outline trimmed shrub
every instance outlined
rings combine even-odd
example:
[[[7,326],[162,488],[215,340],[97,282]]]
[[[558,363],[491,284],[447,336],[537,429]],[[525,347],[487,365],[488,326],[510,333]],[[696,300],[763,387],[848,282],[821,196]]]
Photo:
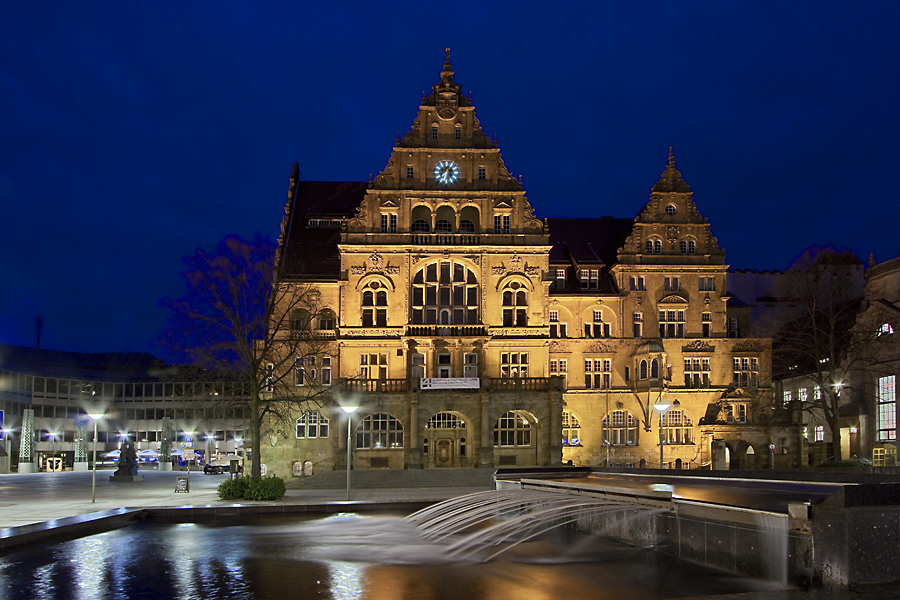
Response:
[[[264,477],[260,479],[251,480],[248,492],[246,498],[254,500],[259,500],[272,501],[281,499],[286,494],[286,489],[284,480],[276,476],[272,476]]]
[[[249,487],[249,479],[247,478],[239,477],[233,480],[229,478],[222,482],[217,488],[217,492],[220,499],[241,499],[245,498]]]
[[[283,479],[273,475],[259,479],[254,479],[247,477],[240,477],[234,480],[228,479],[222,482],[217,488],[217,492],[220,499],[242,499],[262,501],[272,501],[281,499],[286,494],[286,487]]]
[[[852,459],[834,460],[827,460],[822,462],[817,465],[819,467],[870,467],[874,465],[871,460],[866,458],[850,458]]]

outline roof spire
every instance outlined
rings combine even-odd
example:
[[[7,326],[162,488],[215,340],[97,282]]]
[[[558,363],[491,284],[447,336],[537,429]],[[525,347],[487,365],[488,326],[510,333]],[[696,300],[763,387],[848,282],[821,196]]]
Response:
[[[452,71],[451,66],[450,54],[450,50],[449,46],[446,50],[445,61],[443,71]]]
[[[690,187],[683,179],[681,174],[676,167],[674,157],[673,148],[669,147],[668,161],[666,169],[661,175],[659,181],[653,186],[652,191],[663,193],[675,192],[682,193],[688,193],[691,191]]]

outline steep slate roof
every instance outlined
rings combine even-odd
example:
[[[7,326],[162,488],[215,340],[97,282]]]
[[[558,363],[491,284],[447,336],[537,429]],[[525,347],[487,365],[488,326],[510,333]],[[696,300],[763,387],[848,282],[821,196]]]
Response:
[[[617,290],[608,274],[608,270],[616,263],[618,250],[631,232],[634,223],[633,219],[621,218],[604,217],[600,218],[547,218],[550,234],[550,265],[565,264],[572,267],[589,266],[601,267],[600,292],[613,293]],[[585,290],[594,293],[598,290]]]
[[[281,257],[285,278],[324,279],[337,279],[340,274],[340,260],[337,246],[340,241],[341,228],[309,228],[308,221],[312,218],[346,219],[351,217],[364,198],[370,182],[298,182],[295,197],[286,220],[285,248]]]

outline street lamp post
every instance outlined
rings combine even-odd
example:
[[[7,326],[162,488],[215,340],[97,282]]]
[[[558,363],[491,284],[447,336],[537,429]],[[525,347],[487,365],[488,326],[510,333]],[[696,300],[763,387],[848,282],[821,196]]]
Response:
[[[359,407],[357,406],[341,406],[342,410],[348,415],[347,432],[347,500],[349,503],[350,499],[350,488],[351,466],[351,433],[352,413],[356,411]]]
[[[191,448],[190,449],[193,456],[194,454],[193,445],[193,441],[194,431],[185,431],[185,436],[192,441],[190,441]],[[187,488],[189,491],[190,482],[191,460],[187,460]]]
[[[91,502],[95,504],[96,480],[97,465],[96,461],[97,451],[96,447],[98,434],[97,433],[97,421],[102,418],[103,414],[99,413],[88,414],[94,422],[93,453],[92,485],[92,498]]]
[[[664,469],[664,449],[665,439],[663,425],[663,416],[670,408],[679,406],[680,404],[677,398],[671,405],[660,401],[660,402],[654,405],[654,409],[658,410],[660,415],[659,426],[660,463],[660,469]]]

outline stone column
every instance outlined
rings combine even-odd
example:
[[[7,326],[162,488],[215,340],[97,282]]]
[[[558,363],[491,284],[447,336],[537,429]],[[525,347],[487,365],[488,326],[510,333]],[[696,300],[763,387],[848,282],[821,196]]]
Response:
[[[492,425],[490,421],[490,393],[480,392],[481,408],[481,435],[480,462],[479,466],[484,467],[493,467],[493,454]]]
[[[405,433],[408,435],[407,468],[423,468],[422,453],[420,447],[420,431],[418,427],[418,404],[419,396],[418,392],[407,392],[407,398],[409,409],[409,431]]]
[[[561,464],[562,460],[562,422],[561,418],[562,406],[562,399],[561,394],[551,391],[549,401],[550,406],[549,451],[549,466]]]

